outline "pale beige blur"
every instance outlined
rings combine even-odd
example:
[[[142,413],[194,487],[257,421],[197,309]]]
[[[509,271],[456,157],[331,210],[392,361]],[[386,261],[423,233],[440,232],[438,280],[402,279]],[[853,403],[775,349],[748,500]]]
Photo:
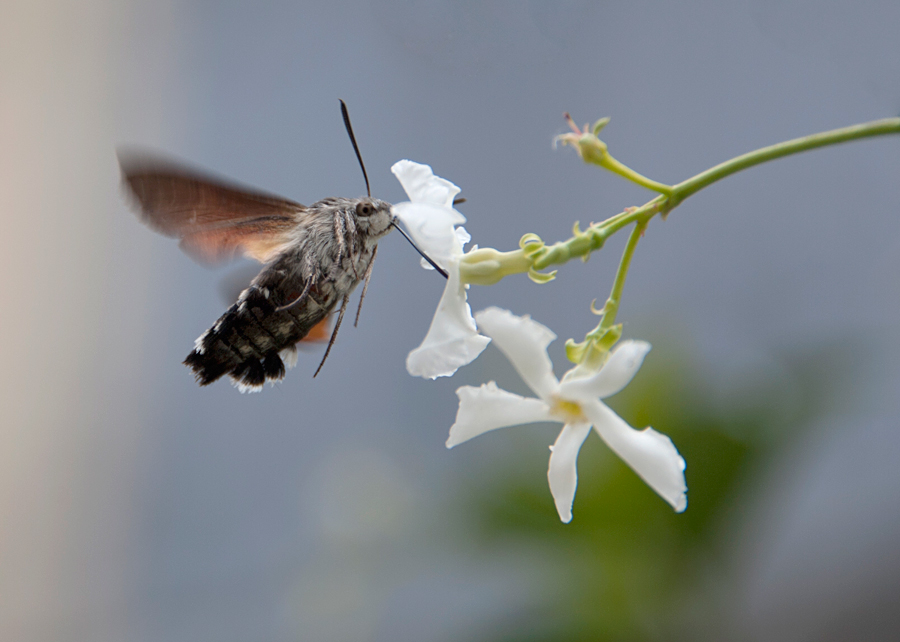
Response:
[[[3,371],[0,388],[0,640],[72,639],[82,633],[96,639],[114,639],[121,622],[128,565],[129,484],[137,434],[136,426],[114,419],[124,413],[125,403],[97,385],[99,354],[107,340],[101,312],[112,304],[116,286],[111,283],[108,254],[115,239],[109,230],[112,217],[122,215],[114,153],[117,111],[126,100],[117,92],[122,85],[115,48],[121,46],[123,27],[138,5],[104,0],[79,2],[8,0],[0,5],[0,202],[3,226],[0,256],[0,286]],[[147,268],[136,255],[130,276],[140,288]],[[126,314],[138,333],[142,324],[139,306]]]

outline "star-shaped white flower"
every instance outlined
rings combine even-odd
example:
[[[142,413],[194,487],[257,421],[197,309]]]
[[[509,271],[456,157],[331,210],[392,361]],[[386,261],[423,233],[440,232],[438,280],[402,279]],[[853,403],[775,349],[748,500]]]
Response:
[[[448,273],[447,284],[427,334],[421,345],[408,355],[407,368],[410,374],[432,379],[442,376],[450,376],[460,367],[474,360],[491,340],[479,334],[466,299],[466,288],[460,281],[459,261],[464,256],[463,247],[471,238],[460,226],[466,218],[452,207],[454,198],[461,189],[445,179],[435,176],[429,166],[402,159],[391,168],[411,200],[393,205],[393,213],[406,227],[419,248]]]
[[[629,465],[643,480],[678,512],[685,510],[687,504],[684,474],[685,463],[668,437],[648,427],[640,431],[633,429],[600,400],[619,392],[634,376],[651,346],[642,341],[623,341],[612,351],[602,369],[588,376],[571,377],[572,370],[561,382],[555,378],[546,348],[557,337],[551,330],[527,317],[519,317],[506,310],[492,307],[476,314],[478,326],[507,357],[537,398],[527,398],[502,390],[493,382],[478,387],[464,386],[458,389],[459,409],[447,441],[448,449],[490,430],[520,424],[549,421],[562,422],[564,426],[551,450],[548,474],[549,485],[560,519],[567,524],[572,518],[571,511],[577,484],[576,458],[592,427],[611,449]]]

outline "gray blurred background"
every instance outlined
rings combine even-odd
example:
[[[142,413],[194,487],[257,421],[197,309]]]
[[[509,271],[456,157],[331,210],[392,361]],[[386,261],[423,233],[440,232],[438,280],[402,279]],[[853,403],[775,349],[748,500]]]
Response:
[[[523,390],[494,348],[451,380],[422,381],[404,373],[405,354],[423,338],[443,284],[396,234],[383,241],[359,328],[346,326],[321,375],[311,380],[322,348],[312,348],[281,386],[243,396],[225,382],[200,390],[180,361],[226,306],[219,287],[243,265],[213,271],[192,263],[173,243],[141,226],[122,200],[114,147],[128,142],[166,151],[216,173],[307,203],[332,195],[359,196],[365,188],[340,118],[338,97],[347,101],[376,196],[396,203],[406,197],[388,169],[399,158],[417,159],[462,187],[474,243],[511,250],[526,231],[552,241],[567,238],[573,221],[593,222],[648,200],[649,193],[550,146],[567,109],[579,123],[612,116],[603,137],[616,157],[654,179],[673,183],[742,152],[789,138],[900,113],[900,4],[892,1],[794,2],[378,2],[4,1],[0,7],[0,161],[2,374],[0,390],[0,639],[25,641],[432,640],[890,640],[900,635],[900,339],[900,137],[854,143],[779,161],[732,177],[685,202],[666,222],[654,221],[636,253],[620,314],[627,336],[655,343],[634,386],[610,403],[629,421],[669,433],[688,462],[689,509],[677,517],[592,437],[582,452],[573,524],[559,524],[546,485],[547,448],[558,428],[543,425],[499,431],[449,451],[442,446],[456,409],[455,387],[488,381]],[[561,374],[563,339],[580,338],[596,323],[587,304],[607,296],[624,238],[616,238],[587,264],[565,265],[554,283],[539,287],[521,276],[469,293],[474,310],[494,304],[532,315],[561,336],[551,352]]]

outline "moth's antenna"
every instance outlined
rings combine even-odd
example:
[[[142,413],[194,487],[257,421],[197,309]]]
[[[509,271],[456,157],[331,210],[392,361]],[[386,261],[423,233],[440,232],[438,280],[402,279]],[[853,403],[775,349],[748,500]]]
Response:
[[[345,102],[340,98],[341,110],[345,126],[362,170],[367,188],[367,193],[371,198],[371,193],[367,174],[352,127]],[[391,223],[422,257],[440,274],[446,279],[448,278],[447,272],[440,267],[437,263],[416,246],[412,239],[395,223]],[[463,201],[466,199],[459,199],[454,201],[454,205]]]
[[[420,249],[415,244],[412,240],[403,230],[400,226],[393,222],[392,224],[394,228],[398,230],[401,234],[423,258],[440,274],[446,279],[448,278],[447,272],[443,269],[432,259]]]
[[[346,130],[349,136],[358,159],[360,166],[362,170],[367,188],[367,195],[371,198],[371,194],[366,169],[364,165],[350,121],[348,111],[344,101],[340,99],[341,110]]]

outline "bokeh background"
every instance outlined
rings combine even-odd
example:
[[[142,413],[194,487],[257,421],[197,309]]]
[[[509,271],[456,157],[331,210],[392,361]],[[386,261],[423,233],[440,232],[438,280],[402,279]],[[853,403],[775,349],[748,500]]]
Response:
[[[489,380],[523,390],[494,348],[451,380],[415,381],[404,370],[405,354],[423,338],[443,284],[396,234],[383,241],[358,330],[346,326],[322,374],[311,379],[322,348],[313,348],[280,386],[249,397],[222,383],[200,390],[180,361],[226,306],[219,290],[248,266],[209,271],[139,224],[122,200],[114,147],[129,142],[168,152],[212,171],[306,203],[331,195],[360,196],[364,186],[338,112],[338,97],[349,105],[376,196],[395,202],[405,198],[388,167],[402,157],[424,162],[462,187],[469,230],[477,244],[511,250],[525,231],[552,241],[566,238],[574,221],[597,221],[648,198],[647,192],[550,146],[567,109],[580,122],[612,116],[603,136],[619,159],[654,179],[674,183],[734,155],[792,137],[900,113],[900,4],[889,0],[712,2],[465,1],[231,2],[157,0],[5,1],[0,6],[0,328],[0,639],[21,641],[666,640],[894,640],[900,630],[900,138],[872,140],[814,152],[746,171],[693,197],[664,222],[654,220],[636,254],[620,315],[627,336],[655,344],[638,378],[610,404],[635,426],[650,425],[671,436],[688,462],[689,510],[677,516],[592,436],[581,453],[574,522],[559,524],[546,484],[547,447],[558,429],[543,425],[498,431],[449,451],[442,446],[456,409],[455,387]],[[587,305],[607,295],[624,237],[587,263],[567,264],[549,286],[515,277],[469,294],[475,310],[492,304],[531,314],[561,336],[551,353],[563,372],[562,339],[582,337],[596,322]]]

